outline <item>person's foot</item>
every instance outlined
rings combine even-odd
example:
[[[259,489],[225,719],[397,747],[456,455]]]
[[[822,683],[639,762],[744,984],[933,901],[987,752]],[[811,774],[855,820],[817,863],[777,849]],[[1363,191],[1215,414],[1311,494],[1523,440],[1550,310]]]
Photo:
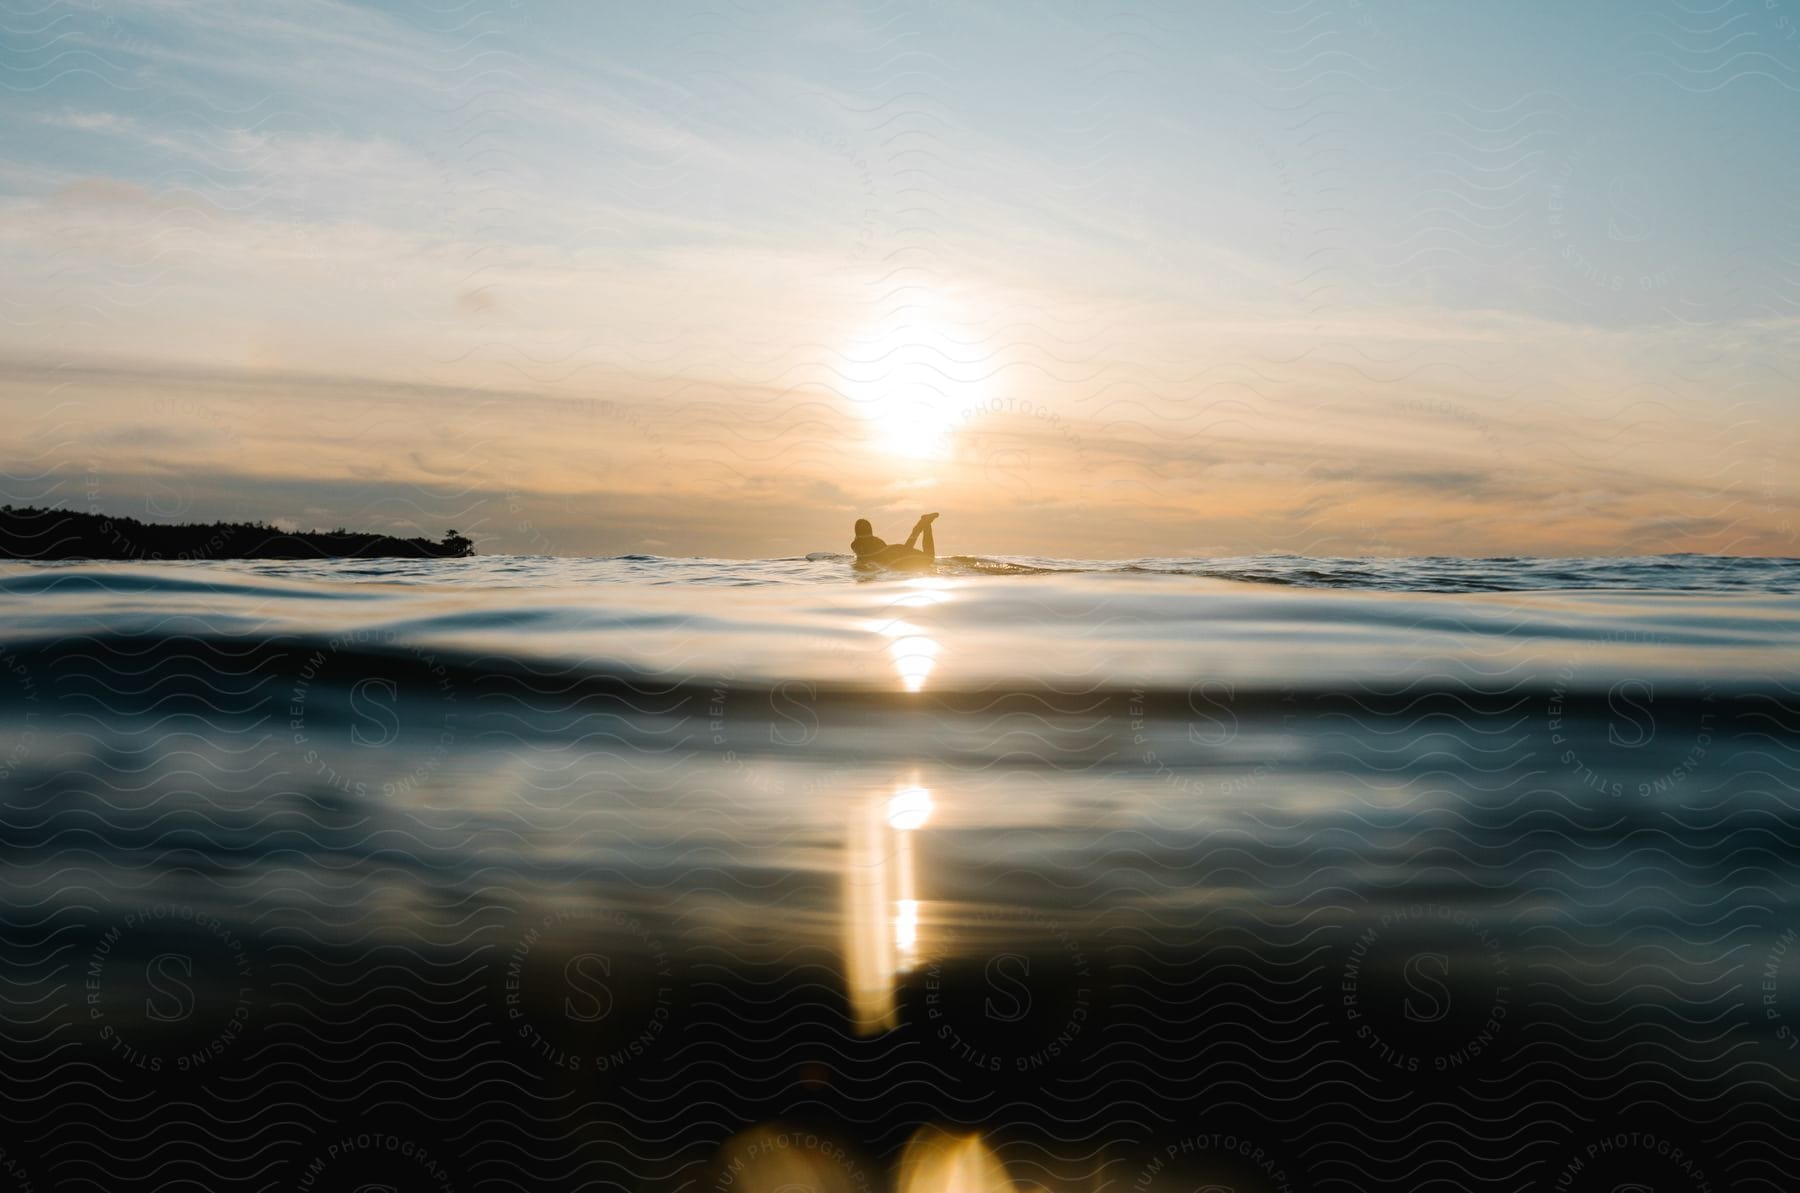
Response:
[[[940,516],[939,513],[933,512],[921,516],[919,520],[920,524],[930,523]]]

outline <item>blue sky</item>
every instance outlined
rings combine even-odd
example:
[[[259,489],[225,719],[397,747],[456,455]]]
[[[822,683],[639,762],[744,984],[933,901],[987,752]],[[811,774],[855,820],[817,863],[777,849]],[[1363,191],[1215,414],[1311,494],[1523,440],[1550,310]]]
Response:
[[[1325,553],[1720,550],[1794,554],[1789,460],[1800,443],[1793,366],[1800,283],[1800,11],[1744,0],[1723,5],[1311,3],[1296,6],[746,5],[59,5],[6,16],[0,245],[8,318],[0,330],[0,402],[17,428],[0,467],[9,500],[117,506],[120,513],[471,529],[486,550],[778,553],[834,547],[848,518],[944,507],[973,550],[1111,554],[1301,550]]]

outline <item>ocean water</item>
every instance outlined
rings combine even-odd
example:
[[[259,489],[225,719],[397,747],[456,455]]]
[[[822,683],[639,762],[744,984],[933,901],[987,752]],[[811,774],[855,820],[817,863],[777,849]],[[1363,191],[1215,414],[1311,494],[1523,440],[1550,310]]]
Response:
[[[839,555],[760,562],[662,558],[0,565],[0,830],[7,886],[0,991],[8,1132],[0,1172],[24,1187],[797,1190],[1764,1189],[1800,1188],[1800,561],[1683,557],[1587,560],[954,560],[932,577],[860,579]]]

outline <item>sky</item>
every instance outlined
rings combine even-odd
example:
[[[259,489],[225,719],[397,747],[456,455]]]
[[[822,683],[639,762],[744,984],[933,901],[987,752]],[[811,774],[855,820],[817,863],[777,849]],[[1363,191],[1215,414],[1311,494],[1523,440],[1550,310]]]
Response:
[[[1372,0],[1248,3],[541,4],[180,3],[10,5],[0,19],[0,498],[156,520],[260,519],[287,526],[469,534],[483,553],[775,556],[845,549],[857,516],[898,540],[919,512],[939,510],[939,552],[1053,556],[1800,553],[1800,7],[1800,0],[1460,5]]]

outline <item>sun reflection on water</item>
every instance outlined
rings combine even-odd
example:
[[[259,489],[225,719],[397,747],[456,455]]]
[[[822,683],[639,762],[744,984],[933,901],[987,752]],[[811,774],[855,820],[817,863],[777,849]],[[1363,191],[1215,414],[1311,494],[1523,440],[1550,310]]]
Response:
[[[934,1127],[924,1127],[913,1136],[902,1155],[897,1190],[902,1193],[1009,1193],[1015,1188],[999,1158],[979,1133],[953,1134]]]
[[[979,1132],[954,1133],[934,1126],[921,1127],[909,1140],[899,1160],[897,1178],[892,1184],[873,1182],[857,1152],[824,1132],[769,1123],[749,1128],[726,1140],[715,1159],[716,1187],[753,1193],[864,1193],[872,1187],[890,1187],[897,1193],[1022,1193],[1026,1187],[1013,1182],[998,1155]]]
[[[908,692],[917,692],[922,690],[934,666],[939,647],[936,641],[923,635],[910,635],[890,643],[889,651],[893,657],[895,668]]]
[[[893,1029],[898,1023],[894,992],[897,978],[917,965],[919,954],[920,902],[917,895],[912,835],[927,822],[935,806],[929,789],[913,784],[901,786],[885,800],[869,799],[853,813],[848,835],[844,870],[846,981],[854,1027],[858,1034],[874,1034]]]
[[[918,897],[912,836],[929,822],[936,808],[930,791],[915,779],[898,783],[885,798],[871,797],[854,806],[847,834],[844,879],[845,978],[855,1032],[866,1035],[892,1030],[898,1023],[895,996],[896,979],[917,965],[921,947],[921,903]],[[908,692],[922,692],[942,649],[936,639],[921,626],[898,615],[866,624],[870,631],[883,637],[901,683]],[[883,593],[892,609],[921,612],[951,600],[952,583],[933,577],[920,577],[905,581],[897,595]]]
[[[910,692],[921,692],[935,667],[942,647],[927,629],[902,617],[896,616],[870,624],[871,630],[889,639],[887,648],[903,687]],[[903,582],[904,591],[889,601],[891,607],[922,612],[952,599],[953,582],[935,577],[919,577]]]

